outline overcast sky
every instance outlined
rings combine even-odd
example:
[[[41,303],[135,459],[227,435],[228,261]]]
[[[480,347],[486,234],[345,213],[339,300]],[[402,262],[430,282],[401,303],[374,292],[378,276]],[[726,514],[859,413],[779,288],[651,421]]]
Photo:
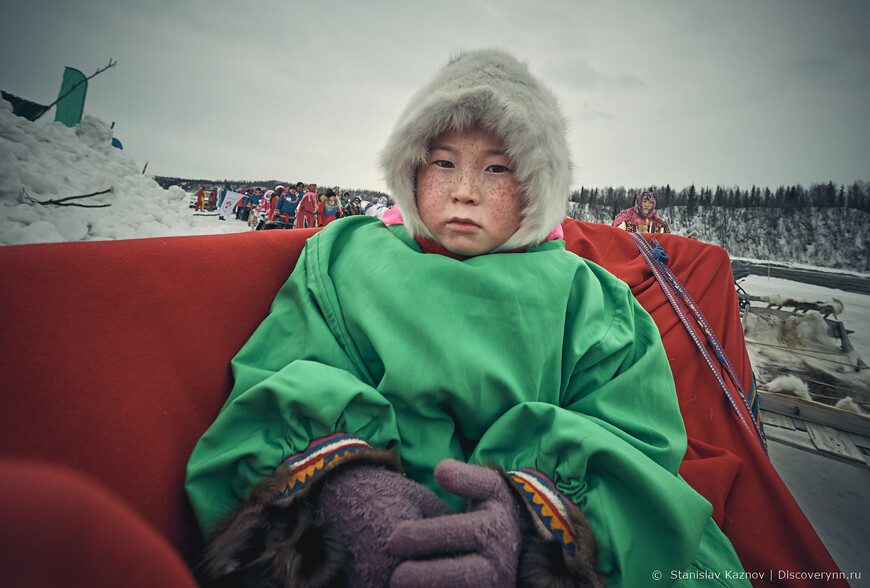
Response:
[[[531,70],[554,90],[569,121],[575,187],[671,185],[675,190],[688,186],[769,186],[870,180],[870,3],[866,0],[588,0],[442,0],[429,2],[373,0],[251,0],[244,2],[221,0],[5,0],[0,21],[0,89],[47,105],[57,97],[65,65],[89,75],[113,58],[119,65],[91,80],[84,111],[115,125],[115,135],[148,174],[217,179],[277,179],[351,188],[385,189],[376,157],[409,97],[460,49],[500,46],[528,62]]]

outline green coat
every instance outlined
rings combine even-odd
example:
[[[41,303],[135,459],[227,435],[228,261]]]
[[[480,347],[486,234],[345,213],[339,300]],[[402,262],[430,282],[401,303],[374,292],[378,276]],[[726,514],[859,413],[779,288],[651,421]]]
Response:
[[[655,324],[622,282],[598,266],[566,251],[563,240],[551,240],[524,252],[484,255],[462,261],[423,252],[401,225],[388,227],[377,219],[362,216],[339,220],[309,239],[293,273],[277,295],[269,315],[231,363],[236,383],[221,413],[196,446],[188,466],[187,491],[202,526],[206,529],[246,497],[251,487],[288,457],[305,449],[310,441],[338,432],[360,435],[375,447],[395,447],[411,477],[439,492],[432,475],[435,464],[448,457],[479,464],[493,462],[508,470],[531,468],[544,474],[589,518],[600,545],[601,565],[611,585],[641,586],[659,569],[665,584],[696,561],[711,569],[742,569],[730,544],[710,519],[711,506],[676,474],[687,445],[670,368]],[[457,509],[456,497],[441,495]]]

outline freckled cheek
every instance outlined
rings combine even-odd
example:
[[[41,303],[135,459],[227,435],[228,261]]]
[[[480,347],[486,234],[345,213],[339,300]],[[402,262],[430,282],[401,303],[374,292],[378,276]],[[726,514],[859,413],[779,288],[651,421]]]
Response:
[[[436,197],[444,192],[446,188],[446,184],[443,179],[438,179],[427,176],[423,176],[418,184],[418,199],[421,195],[427,197]]]
[[[508,231],[512,234],[518,228],[522,218],[522,199],[518,190],[513,187],[501,187],[493,189],[490,195],[489,215],[493,223],[504,231]]]
[[[497,210],[491,211],[491,228],[497,233],[513,234],[519,226],[519,217],[513,214],[513,211],[499,209]]]
[[[416,200],[418,210],[425,222],[443,208],[443,200],[442,196],[445,189],[445,183],[441,180],[437,180],[422,173],[418,175]]]

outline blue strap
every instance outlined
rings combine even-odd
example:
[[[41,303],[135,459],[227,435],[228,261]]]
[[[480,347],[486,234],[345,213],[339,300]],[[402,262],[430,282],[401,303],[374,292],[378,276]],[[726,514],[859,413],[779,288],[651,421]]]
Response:
[[[697,304],[683,285],[664,262],[669,257],[657,240],[653,240],[654,250],[642,236],[636,233],[630,233],[642,255],[669,301],[719,383],[730,404],[745,427],[756,436],[763,450],[767,455],[767,444],[762,425],[758,415],[758,405],[754,379],[751,392],[751,399],[747,399],[745,392],[735,370],[718,338]],[[752,427],[748,422],[708,351],[696,329],[689,320],[686,312],[678,300],[677,295],[688,310],[693,316],[703,332],[709,345],[731,380],[750,418]]]

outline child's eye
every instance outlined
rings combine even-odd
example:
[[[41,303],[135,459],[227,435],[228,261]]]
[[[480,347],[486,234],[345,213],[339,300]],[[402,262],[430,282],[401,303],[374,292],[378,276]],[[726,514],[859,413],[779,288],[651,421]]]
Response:
[[[444,168],[453,168],[454,166],[452,162],[445,160],[435,160],[434,162],[433,160],[433,165]]]
[[[497,173],[507,173],[511,171],[508,167],[501,165],[492,165],[486,168],[486,172]]]

